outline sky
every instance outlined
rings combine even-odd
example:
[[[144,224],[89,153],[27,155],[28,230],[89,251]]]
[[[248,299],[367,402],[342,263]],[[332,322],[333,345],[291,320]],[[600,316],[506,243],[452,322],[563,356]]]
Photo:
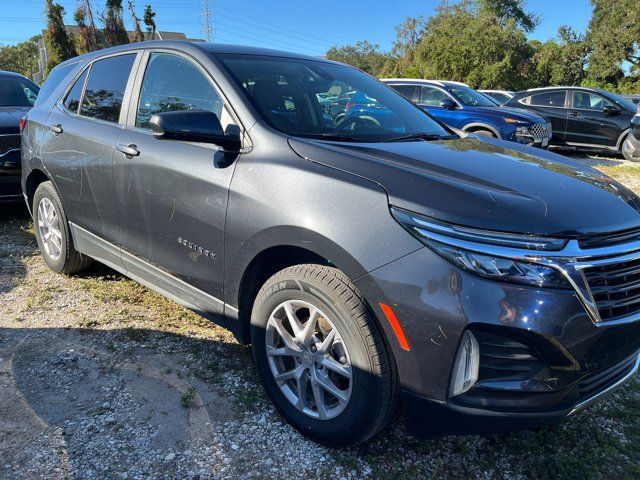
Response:
[[[279,0],[210,0],[215,42],[260,46],[321,56],[333,45],[353,44],[359,40],[368,40],[386,50],[390,48],[395,37],[394,27],[402,22],[406,17],[422,15],[427,17],[433,13],[440,0]],[[541,24],[530,37],[543,41],[556,35],[559,25],[568,24],[581,33],[586,29],[591,13],[590,0],[528,0],[528,9],[541,17]],[[39,33],[44,27],[43,0],[0,0],[0,45],[15,44]],[[189,38],[202,38],[201,0],[134,0],[137,12],[141,18],[145,3],[150,3],[157,13],[156,22],[159,30],[184,32]],[[73,24],[73,13],[77,0],[57,0],[66,10],[65,23]],[[92,0],[94,11],[101,12],[105,0]],[[130,14],[125,10],[125,23],[131,28]],[[125,8],[128,0],[123,0]]]

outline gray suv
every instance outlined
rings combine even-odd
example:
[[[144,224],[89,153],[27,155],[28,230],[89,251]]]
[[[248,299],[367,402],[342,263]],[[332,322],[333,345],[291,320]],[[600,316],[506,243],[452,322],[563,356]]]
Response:
[[[569,159],[523,145],[454,132],[384,84],[354,68],[316,58],[253,48],[176,42],[144,42],[96,52],[64,62],[52,71],[27,119],[22,135],[24,197],[33,214],[38,246],[49,268],[69,275],[88,267],[94,258],[231,330],[241,343],[252,343],[256,366],[268,396],[287,421],[309,437],[329,445],[346,446],[371,438],[402,409],[409,433],[421,436],[509,430],[552,423],[578,412],[628,379],[638,369],[640,341],[640,198],[605,175]],[[350,103],[356,96],[369,105],[360,111]]]

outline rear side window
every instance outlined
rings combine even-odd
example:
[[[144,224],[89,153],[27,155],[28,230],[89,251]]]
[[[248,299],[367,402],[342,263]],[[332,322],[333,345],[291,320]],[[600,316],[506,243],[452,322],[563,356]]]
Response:
[[[80,115],[111,122],[118,122],[122,105],[125,90],[136,54],[127,54],[107,58],[94,62],[90,71],[81,105]]]
[[[202,71],[191,62],[182,57],[176,55],[160,53],[154,53],[150,57],[142,84],[136,120],[136,127],[148,128],[151,116],[156,113],[171,111],[190,110],[206,110],[214,113],[221,119],[223,101]]]
[[[393,89],[402,95],[410,100],[413,100],[413,98],[415,87],[412,85],[390,85]]]
[[[550,92],[547,92],[534,95],[531,96],[528,104],[533,106],[552,107],[564,107],[566,95],[566,91],[554,91]]]
[[[70,111],[77,114],[79,107],[83,89],[88,72],[87,68],[77,80],[67,95],[64,102],[65,107]]]
[[[39,93],[34,105],[36,107],[43,103],[46,99],[52,95],[56,88],[60,86],[65,77],[78,65],[77,62],[61,65],[56,67],[50,72]]]

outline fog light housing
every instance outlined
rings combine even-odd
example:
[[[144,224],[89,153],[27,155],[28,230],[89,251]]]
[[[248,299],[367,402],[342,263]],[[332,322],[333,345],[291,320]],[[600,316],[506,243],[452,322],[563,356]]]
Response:
[[[454,365],[450,391],[452,397],[459,395],[469,390],[476,382],[478,378],[479,368],[479,359],[480,355],[478,342],[472,333],[467,330],[463,335],[456,357]]]

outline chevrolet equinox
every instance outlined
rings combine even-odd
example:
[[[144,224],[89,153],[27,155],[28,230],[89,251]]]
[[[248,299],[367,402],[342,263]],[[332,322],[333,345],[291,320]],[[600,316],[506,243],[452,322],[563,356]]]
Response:
[[[307,436],[330,446],[346,446],[369,439],[402,410],[409,433],[419,436],[490,432],[535,427],[570,417],[629,379],[638,368],[640,341],[640,198],[595,169],[543,150],[452,130],[376,79],[352,67],[316,58],[254,48],[167,41],[125,45],[67,60],[53,70],[22,125],[23,193],[34,218],[37,243],[46,264],[54,271],[72,275],[97,260],[231,330],[241,342],[252,344],[256,367],[267,394],[284,418]],[[325,99],[357,95],[371,103],[365,114],[333,117]]]

